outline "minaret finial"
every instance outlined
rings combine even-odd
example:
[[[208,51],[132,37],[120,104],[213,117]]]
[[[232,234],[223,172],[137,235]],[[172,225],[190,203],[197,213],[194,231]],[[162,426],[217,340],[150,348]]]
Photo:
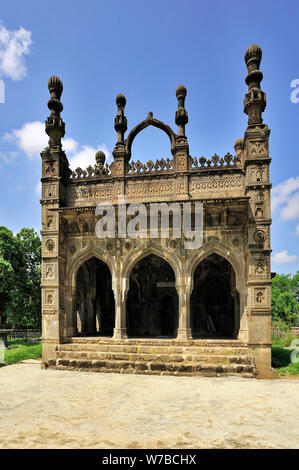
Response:
[[[49,144],[50,150],[61,150],[61,140],[65,133],[65,125],[60,115],[63,109],[63,106],[60,100],[61,95],[63,90],[63,85],[61,80],[56,76],[51,76],[48,81],[48,87],[50,94],[50,99],[48,102],[48,107],[50,111],[50,115],[46,121],[46,132],[49,137]]]
[[[118,94],[116,98],[116,103],[118,108],[118,112],[115,118],[115,123],[114,127],[117,133],[117,142],[115,146],[115,149],[120,147],[123,148],[124,146],[124,135],[127,129],[127,120],[124,114],[124,110],[126,103],[126,99],[124,95],[122,94]]]
[[[245,54],[245,60],[248,71],[245,81],[248,86],[248,92],[245,96],[244,103],[244,111],[248,116],[248,126],[250,127],[260,125],[263,123],[262,114],[266,106],[266,96],[260,87],[260,83],[263,79],[263,75],[259,68],[262,56],[262,50],[257,44],[250,45]]]
[[[178,102],[178,108],[175,114],[175,122],[178,126],[178,135],[181,140],[186,139],[185,130],[185,126],[188,122],[188,113],[185,108],[185,100],[187,92],[187,88],[183,85],[179,85],[176,89],[176,95]]]

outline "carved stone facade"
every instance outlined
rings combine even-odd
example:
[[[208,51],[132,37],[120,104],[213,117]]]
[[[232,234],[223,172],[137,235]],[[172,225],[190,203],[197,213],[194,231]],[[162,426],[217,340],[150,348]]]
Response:
[[[263,76],[259,69],[262,52],[258,46],[252,44],[245,53],[248,91],[244,101],[244,111],[248,116],[248,125],[243,138],[235,141],[235,157],[228,153],[222,157],[215,154],[210,158],[190,156],[185,127],[188,122],[188,114],[185,108],[186,88],[181,85],[177,89],[178,108],[175,115],[178,133],[150,114],[125,137],[128,123],[124,113],[126,98],[118,94],[116,101],[118,110],[115,122],[117,141],[113,153],[113,162],[108,166],[103,152],[97,152],[95,165],[71,171],[61,143],[65,130],[60,114],[63,108],[60,99],[63,87],[59,77],[51,77],[48,84],[51,97],[48,103],[50,116],[45,123],[50,145],[42,153],[42,278],[43,362],[45,366],[146,373],[202,373],[206,375],[232,373],[271,379],[271,347],[270,190],[269,167],[270,161],[268,140],[270,131],[261,118],[267,101],[259,86]],[[95,231],[97,221],[96,208],[99,203],[111,202],[117,210],[118,197],[126,197],[126,204],[143,202],[147,207],[151,202],[165,203],[176,202],[182,208],[184,203],[202,203],[204,212],[203,245],[195,249],[186,249],[184,235],[174,236],[173,227],[168,238],[150,238],[149,228],[133,239],[125,235],[99,240]],[[144,163],[131,159],[132,144],[136,135],[148,126],[154,126],[165,132],[169,138],[172,157]],[[225,363],[219,360],[221,353]]]

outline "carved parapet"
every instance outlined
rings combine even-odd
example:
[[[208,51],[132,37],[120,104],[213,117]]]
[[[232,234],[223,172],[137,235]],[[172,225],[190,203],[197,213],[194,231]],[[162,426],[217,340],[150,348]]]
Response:
[[[209,160],[203,156],[199,157],[189,157],[190,161],[190,170],[195,171],[203,169],[224,169],[235,168],[240,166],[240,159],[237,155],[233,157],[229,152],[223,157],[225,158],[220,157],[215,153]]]
[[[130,175],[135,174],[133,175],[157,174],[173,172],[174,163],[173,159],[166,158],[166,160],[162,158],[162,159],[156,161],[155,163],[151,160],[144,164],[138,160],[137,162],[131,161],[128,165],[127,170],[127,174]]]

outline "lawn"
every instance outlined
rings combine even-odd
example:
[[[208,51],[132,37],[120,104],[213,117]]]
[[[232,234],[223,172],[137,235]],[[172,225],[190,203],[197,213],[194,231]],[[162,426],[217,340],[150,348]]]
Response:
[[[8,342],[8,348],[5,349],[5,365],[16,363],[26,359],[37,359],[41,358],[42,352],[42,347],[40,341],[31,340],[19,339],[15,339]]]
[[[290,375],[299,375],[299,362],[295,363],[291,363],[291,354],[294,349],[285,349],[281,347],[272,347],[272,366],[278,371],[279,375],[283,376]]]

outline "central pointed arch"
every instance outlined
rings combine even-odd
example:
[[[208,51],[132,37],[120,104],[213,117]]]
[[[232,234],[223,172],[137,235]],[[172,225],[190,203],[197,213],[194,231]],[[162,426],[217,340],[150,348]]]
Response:
[[[152,254],[143,257],[136,262],[130,271],[129,284],[129,290],[127,296],[126,306],[127,316],[127,331],[129,337],[135,337],[150,338],[159,337],[172,338],[176,337],[178,325],[178,297],[175,285],[175,274],[170,264],[162,257]]]
[[[130,132],[125,142],[126,147],[126,151],[129,160],[131,157],[131,152],[132,144],[136,136],[143,130],[149,126],[153,126],[160,129],[165,132],[168,136],[170,140],[171,147],[171,151],[173,151],[175,144],[175,134],[170,126],[161,121],[157,119],[153,118],[152,113],[149,113],[148,117],[133,128]]]

